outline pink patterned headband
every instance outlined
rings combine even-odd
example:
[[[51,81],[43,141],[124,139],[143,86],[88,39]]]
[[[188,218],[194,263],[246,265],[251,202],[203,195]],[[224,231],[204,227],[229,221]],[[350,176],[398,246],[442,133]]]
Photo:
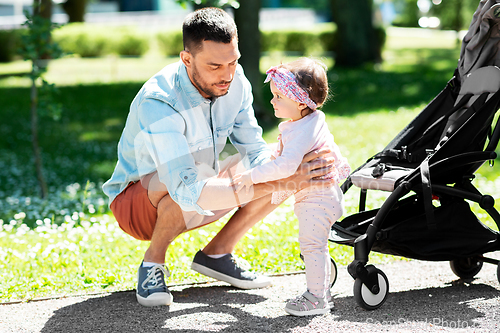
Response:
[[[315,110],[317,106],[315,102],[311,100],[308,93],[298,85],[296,78],[293,73],[282,67],[274,66],[276,67],[272,67],[266,72],[267,76],[265,80],[265,83],[269,82],[272,79],[278,90],[282,93],[287,97],[294,101],[299,103],[303,103],[313,110]]]

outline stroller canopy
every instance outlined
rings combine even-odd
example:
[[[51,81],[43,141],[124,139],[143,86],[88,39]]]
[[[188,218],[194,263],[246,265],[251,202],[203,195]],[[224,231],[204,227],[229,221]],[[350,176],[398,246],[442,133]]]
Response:
[[[459,77],[462,78],[462,84],[465,77],[476,69],[487,66],[496,66],[500,67],[500,9],[500,0],[482,0],[472,19],[470,26],[467,33],[463,38],[460,59],[458,64],[458,68]]]

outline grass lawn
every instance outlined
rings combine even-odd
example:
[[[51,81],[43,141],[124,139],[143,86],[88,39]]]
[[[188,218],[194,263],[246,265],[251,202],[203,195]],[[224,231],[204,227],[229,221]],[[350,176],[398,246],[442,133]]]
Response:
[[[0,148],[0,301],[31,299],[44,296],[130,289],[135,288],[136,270],[148,243],[134,240],[119,229],[107,207],[107,200],[99,188],[110,176],[116,162],[116,146],[127,115],[130,103],[144,81],[174,59],[149,55],[143,58],[122,58],[112,57],[92,59],[66,58],[54,61],[50,65],[47,80],[59,87],[63,113],[61,120],[57,122],[44,118],[40,119],[40,136],[46,176],[50,187],[50,197],[46,200],[39,200],[31,153],[29,114],[29,83],[27,79],[16,77],[0,79],[1,131]],[[421,38],[411,44],[402,36],[396,34],[389,38],[383,64],[375,68],[350,70],[329,69],[329,77],[334,97],[324,108],[329,126],[343,153],[354,168],[380,150],[442,89],[453,74],[459,54],[453,36],[443,35]],[[249,232],[237,246],[236,254],[248,260],[254,269],[271,274],[302,270],[297,240],[298,228],[293,212],[293,205],[288,201]],[[189,269],[193,254],[211,239],[224,223],[224,219],[207,227],[184,234],[173,243],[167,255],[167,262],[171,270],[170,283],[207,280]],[[499,197],[498,166],[491,168],[483,167],[477,180],[479,189]],[[353,260],[352,249],[331,244],[330,252],[340,266]],[[0,74],[27,71],[30,64],[19,61],[0,65]],[[271,54],[261,59],[262,71],[288,58],[278,54]],[[348,214],[356,212],[358,191],[350,190],[345,197]],[[265,140],[274,142],[278,132],[273,124],[261,124],[266,128]],[[372,254],[373,262],[393,260],[393,257]],[[385,195],[377,194],[372,201],[373,207],[381,202]],[[267,86],[263,86],[266,96],[270,97]],[[487,217],[476,208],[479,217]],[[325,63],[332,64],[331,59],[325,58]]]

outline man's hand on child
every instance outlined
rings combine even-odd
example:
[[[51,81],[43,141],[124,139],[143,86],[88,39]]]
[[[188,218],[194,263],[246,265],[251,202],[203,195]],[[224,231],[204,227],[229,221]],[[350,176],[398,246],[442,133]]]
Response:
[[[253,184],[250,171],[245,172],[237,175],[233,177],[233,184],[237,186],[235,192],[238,193],[245,187],[246,187],[246,191],[247,195],[250,190],[250,188]]]

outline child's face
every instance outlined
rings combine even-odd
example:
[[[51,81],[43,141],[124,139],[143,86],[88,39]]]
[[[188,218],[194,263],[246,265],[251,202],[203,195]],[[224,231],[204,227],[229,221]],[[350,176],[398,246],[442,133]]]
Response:
[[[273,95],[273,99],[270,101],[275,111],[275,116],[278,118],[289,118],[293,121],[298,120],[302,118],[301,111],[307,106],[303,103],[299,103],[292,100],[281,93],[277,88],[273,81],[271,79],[270,84],[271,91]]]

